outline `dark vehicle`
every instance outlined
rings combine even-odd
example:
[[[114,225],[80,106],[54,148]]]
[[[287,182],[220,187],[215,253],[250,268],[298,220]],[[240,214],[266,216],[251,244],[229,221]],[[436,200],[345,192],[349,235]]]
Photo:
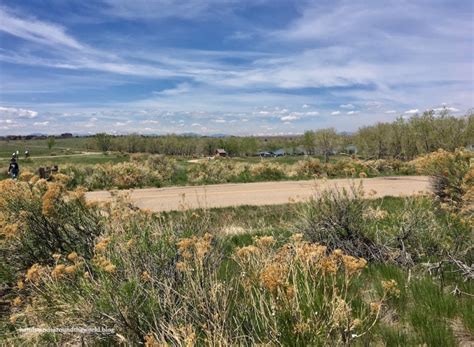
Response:
[[[260,152],[256,154],[259,156],[262,157],[272,157],[275,155],[271,152]]]

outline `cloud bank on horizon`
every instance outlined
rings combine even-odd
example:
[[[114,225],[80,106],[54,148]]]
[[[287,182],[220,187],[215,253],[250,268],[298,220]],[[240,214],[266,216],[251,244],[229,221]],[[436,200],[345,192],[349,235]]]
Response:
[[[474,3],[469,0],[450,1],[446,0],[337,1],[197,0],[180,1],[166,0],[22,1],[4,0],[0,6],[0,135],[12,134],[76,132],[82,133],[106,131],[112,133],[166,133],[291,134],[324,127],[334,127],[341,131],[352,131],[363,125],[405,117],[430,109],[445,109],[454,114],[463,114],[474,105]]]

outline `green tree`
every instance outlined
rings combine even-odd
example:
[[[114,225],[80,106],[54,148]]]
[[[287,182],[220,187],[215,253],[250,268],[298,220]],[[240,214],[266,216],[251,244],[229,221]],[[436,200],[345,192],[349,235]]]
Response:
[[[56,142],[56,140],[54,136],[49,136],[47,139],[47,145],[49,150],[50,150],[55,146]]]
[[[310,155],[314,154],[315,140],[315,133],[312,131],[306,131],[303,136],[303,145],[307,153]]]
[[[102,152],[106,152],[110,149],[112,141],[112,136],[106,133],[97,133],[95,136],[95,140],[98,147]]]
[[[339,136],[334,128],[329,128],[327,129],[322,129],[314,132],[314,142],[317,148],[325,158],[325,162],[327,163],[329,159],[329,156],[333,154],[337,148],[339,144]]]
[[[428,153],[434,151],[439,147],[435,144],[436,138],[434,138],[434,124],[435,122],[434,111],[426,111],[420,116],[415,116],[411,118],[410,122],[416,135],[419,148],[420,152],[424,153]]]

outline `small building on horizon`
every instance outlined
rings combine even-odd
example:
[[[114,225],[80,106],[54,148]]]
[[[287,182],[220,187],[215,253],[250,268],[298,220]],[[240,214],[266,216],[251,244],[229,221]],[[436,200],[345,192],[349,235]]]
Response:
[[[227,157],[227,152],[223,149],[219,148],[215,150],[215,156],[223,157]]]

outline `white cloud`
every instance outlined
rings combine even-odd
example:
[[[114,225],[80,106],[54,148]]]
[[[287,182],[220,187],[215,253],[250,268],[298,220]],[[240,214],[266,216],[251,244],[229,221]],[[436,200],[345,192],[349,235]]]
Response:
[[[360,113],[360,111],[349,111],[348,110],[347,115],[352,115]]]
[[[123,122],[117,122],[116,121],[115,126],[125,126],[130,124],[133,122],[130,120]]]
[[[330,115],[339,115],[342,113],[339,111],[334,111],[330,113],[332,114]]]
[[[453,112],[459,112],[460,110],[456,108],[452,107],[448,107],[445,106],[441,107],[432,109],[436,112],[446,111]]]
[[[190,89],[190,84],[188,83],[180,83],[174,88],[166,89],[161,91],[153,92],[153,94],[158,95],[162,95],[169,96],[181,94],[188,92]]]
[[[31,41],[52,46],[64,46],[76,49],[82,49],[85,47],[82,45],[72,37],[66,34],[63,27],[31,18],[25,19],[20,18],[0,8],[0,31]]]
[[[415,114],[419,113],[419,109],[411,109],[404,112],[406,114]]]
[[[394,114],[398,112],[395,110],[388,110],[384,112],[386,113],[384,114]]]
[[[34,124],[32,125],[37,126],[45,126],[49,124],[49,121],[46,121],[42,122],[34,122]]]
[[[143,124],[159,124],[159,121],[155,120],[144,120],[139,123]]]
[[[35,118],[38,114],[38,112],[32,110],[19,108],[5,107],[0,107],[0,116],[3,117],[9,117],[30,118]]]
[[[308,116],[315,116],[319,115],[319,112],[317,111],[309,111],[311,112],[306,112],[305,115]]]
[[[280,120],[283,121],[290,121],[297,120],[300,118],[297,115],[293,114],[290,115],[281,117]]]
[[[224,119],[217,119],[213,120],[215,123],[224,123],[228,122]]]
[[[355,106],[349,103],[350,104],[344,104],[340,105],[340,108],[348,109],[352,109],[356,107]]]
[[[302,108],[308,108],[311,107],[307,104],[304,104],[303,103]]]

